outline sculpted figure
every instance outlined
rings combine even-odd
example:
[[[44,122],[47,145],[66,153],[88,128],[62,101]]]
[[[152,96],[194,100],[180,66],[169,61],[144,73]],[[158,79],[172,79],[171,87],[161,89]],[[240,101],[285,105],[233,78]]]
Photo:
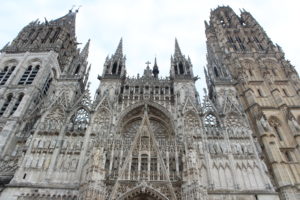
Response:
[[[291,120],[294,126],[297,131],[300,131],[300,127],[299,123],[294,119],[296,118],[292,118],[292,120]]]
[[[194,149],[190,149],[189,152],[189,156],[188,154],[189,158],[189,161],[193,167],[196,167],[197,166],[196,155],[195,151],[192,150]]]
[[[264,130],[265,131],[269,131],[269,124],[265,118],[265,117],[262,116],[260,120],[260,122]]]

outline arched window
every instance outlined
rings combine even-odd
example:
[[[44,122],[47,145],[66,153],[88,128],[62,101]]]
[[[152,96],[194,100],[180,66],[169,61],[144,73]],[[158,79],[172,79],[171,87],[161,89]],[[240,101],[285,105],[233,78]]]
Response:
[[[7,81],[14,70],[15,68],[15,66],[10,67],[6,66],[0,73],[0,85],[5,85],[6,81]]]
[[[10,115],[11,115],[16,111],[18,107],[21,102],[24,95],[25,94],[20,94],[12,109]]]
[[[289,95],[286,89],[283,88],[282,90],[285,96],[288,97]]]
[[[42,90],[43,94],[46,95],[50,86],[50,85],[52,81],[52,79],[50,75],[47,77],[47,78]]]
[[[208,114],[204,119],[204,124],[207,126],[217,126],[218,125],[217,118],[212,114]]]
[[[138,171],[138,158],[132,158],[131,169],[131,171],[135,172]]]
[[[119,63],[118,74],[119,76],[121,73],[121,69],[122,63]]]
[[[74,75],[78,75],[78,74],[80,70],[80,64],[78,64],[74,73]]]
[[[117,62],[114,62],[112,70],[112,74],[116,74],[117,70],[117,66],[118,66]]]
[[[176,64],[174,67],[175,74],[178,74],[178,70]]]
[[[279,119],[276,118],[276,117],[272,117],[269,119],[269,123],[273,129],[275,133],[281,142],[283,139],[281,133],[281,125]]]
[[[0,111],[0,116],[2,116],[6,110],[12,99],[13,95],[11,94],[10,93],[7,97],[5,102],[2,107]]]
[[[182,62],[179,62],[179,72],[180,74],[184,74],[184,67]]]
[[[34,68],[30,65],[26,70],[22,76],[18,84],[21,85],[25,84],[27,85],[32,83],[38,72],[40,67],[39,65],[35,66]]]
[[[250,76],[253,76],[252,70],[250,68],[248,71]]]
[[[85,130],[90,119],[89,118],[89,113],[84,109],[82,108],[80,109],[73,115],[72,120],[73,123],[78,129]]]
[[[214,72],[216,77],[219,77],[219,75],[218,71],[216,67],[214,67]]]
[[[263,97],[262,93],[260,89],[257,89],[258,95],[259,97]]]
[[[290,162],[294,161],[293,160],[291,154],[289,153],[292,153],[288,151],[284,151],[286,152],[284,153],[287,161]]]

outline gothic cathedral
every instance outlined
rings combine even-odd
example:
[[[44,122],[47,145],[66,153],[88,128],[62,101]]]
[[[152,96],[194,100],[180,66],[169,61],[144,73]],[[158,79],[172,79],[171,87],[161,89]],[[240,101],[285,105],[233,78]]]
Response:
[[[205,21],[205,30],[207,38],[207,65],[205,70],[207,85],[204,98],[200,100],[195,84],[198,78],[194,75],[191,59],[183,54],[176,39],[174,53],[171,57],[170,72],[168,77],[159,77],[159,67],[155,59],[154,64],[145,68],[143,75],[128,77],[126,73],[126,63],[121,39],[114,54],[106,59],[95,98],[91,100],[87,81],[90,69],[87,59],[89,51],[89,40],[82,50],[78,49],[75,32],[75,20],[77,11],[71,11],[64,16],[55,20],[42,22],[34,21],[23,28],[15,39],[1,50],[0,59],[0,200],[224,200],[300,200],[300,79],[294,67],[285,58],[282,49],[273,43],[249,12],[242,10],[239,16],[229,7],[219,7],[211,11],[209,23]]]

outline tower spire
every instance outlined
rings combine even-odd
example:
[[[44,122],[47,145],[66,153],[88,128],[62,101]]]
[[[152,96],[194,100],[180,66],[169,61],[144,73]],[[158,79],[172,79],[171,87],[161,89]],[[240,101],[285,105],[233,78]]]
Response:
[[[122,43],[122,38],[121,38],[115,53],[115,56],[121,57],[122,59],[123,55],[123,43],[122,45],[123,41]]]
[[[174,55],[177,56],[182,56],[182,55],[178,42],[176,37],[175,39],[175,51]]]
[[[154,64],[152,72],[155,78],[157,78],[159,73],[158,65],[157,64],[157,60],[155,56],[155,59]]]
[[[89,39],[87,43],[85,45],[81,52],[81,57],[85,59],[87,59],[89,53],[90,39]]]

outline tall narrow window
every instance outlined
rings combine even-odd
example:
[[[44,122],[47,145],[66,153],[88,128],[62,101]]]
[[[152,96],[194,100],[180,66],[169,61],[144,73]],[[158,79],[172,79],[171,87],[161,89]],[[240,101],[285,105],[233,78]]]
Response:
[[[80,70],[80,65],[81,64],[77,65],[76,70],[75,69],[74,75],[78,75],[78,74]]]
[[[234,43],[234,42],[231,36],[228,36],[228,40],[230,43]]]
[[[138,171],[137,167],[138,169],[138,158],[132,158],[131,169],[131,171],[136,171],[134,172]]]
[[[42,90],[42,92],[45,96],[47,93],[49,88],[52,81],[52,77],[51,79],[50,74],[47,78]]]
[[[245,51],[247,49],[245,47],[241,42],[240,45],[241,50]]]
[[[18,107],[21,102],[24,95],[25,94],[20,94],[12,109],[10,115],[11,115],[16,111]]]
[[[34,68],[30,65],[26,70],[22,76],[18,84],[21,85],[25,84],[27,85],[32,83],[38,72],[40,67],[39,65],[35,66]]]
[[[179,70],[180,74],[184,74],[184,67],[182,63],[183,62],[179,62]]]
[[[112,70],[112,74],[116,74],[117,70],[117,66],[118,66],[117,62],[114,62]]]
[[[117,74],[118,73],[119,76],[121,73],[121,69],[122,63],[119,63],[119,66]]]
[[[15,68],[15,66],[10,67],[10,69],[7,65],[0,73],[0,85],[5,85],[6,81],[7,81],[14,70]]]
[[[238,40],[238,43],[242,43],[242,42],[239,36],[237,36],[236,39],[237,42]]]
[[[263,97],[262,93],[260,89],[257,89],[257,90],[259,97]]]
[[[288,162],[292,162],[293,160],[289,151],[285,151],[285,155],[286,159]]]
[[[178,74],[178,70],[176,64],[174,67],[175,74]]]
[[[219,75],[218,71],[216,67],[214,67],[214,72],[216,77],[219,77]]]
[[[275,132],[281,142],[283,140],[279,129],[278,126],[274,126],[273,129],[274,127]]]
[[[287,91],[285,91],[287,90],[283,88],[282,90],[285,96],[288,97],[289,95]]]
[[[250,76],[253,76],[252,70],[250,68],[248,71]]]
[[[0,111],[0,116],[2,116],[6,110],[12,99],[12,94],[9,94],[6,99],[5,103],[3,105]]]

